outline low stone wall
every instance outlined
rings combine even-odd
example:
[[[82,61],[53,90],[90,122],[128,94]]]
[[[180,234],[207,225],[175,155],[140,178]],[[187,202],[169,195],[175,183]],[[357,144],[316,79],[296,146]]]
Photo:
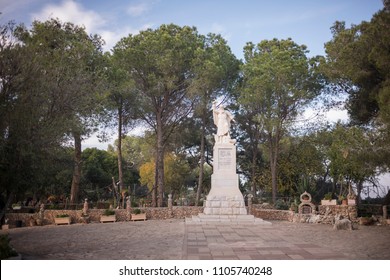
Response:
[[[176,219],[183,219],[203,212],[203,207],[195,207],[177,206],[172,208],[172,210],[166,207],[160,208],[139,208],[146,213],[147,219],[154,220],[161,220],[173,218]],[[11,228],[18,226],[28,226],[35,226],[39,213],[6,213],[6,217]],[[82,211],[78,210],[44,210],[44,216],[43,225],[54,224],[54,219],[57,215],[68,214],[71,218],[71,223],[83,223]],[[90,222],[100,222],[100,216],[104,213],[105,209],[90,209],[88,212]],[[116,209],[115,212],[117,221],[128,221],[127,209]]]
[[[347,218],[353,222],[357,222],[360,220],[358,219],[357,206],[355,205],[318,205],[318,211],[314,214],[299,214],[295,213],[293,217],[293,222],[308,223],[314,223],[333,224],[336,216],[342,216],[343,218]]]
[[[198,214],[203,212],[203,207],[191,206],[174,206],[171,211],[168,207],[158,208],[153,208],[149,207],[144,209],[147,219],[156,220],[163,220],[172,218],[177,219],[183,219],[186,217],[190,217],[194,215],[198,215]]]
[[[332,205],[328,206],[322,205],[318,206],[317,214],[299,214],[289,210],[281,210],[269,209],[270,205],[253,204],[250,213],[256,217],[266,220],[281,220],[293,222],[301,222],[318,223],[333,224],[335,215],[340,215],[349,219],[353,222],[358,222],[357,206]],[[147,219],[151,220],[178,219],[183,219],[187,217],[195,216],[203,212],[204,207],[188,206],[175,206],[171,209],[167,207],[157,208],[141,208],[146,214]],[[36,225],[39,213],[7,213],[6,217],[11,228],[18,226],[32,226]],[[68,214],[71,218],[71,223],[83,223],[82,210],[45,210],[43,225],[54,224],[54,219],[57,215]],[[89,222],[100,222],[100,216],[104,213],[105,209],[89,209]],[[128,221],[127,209],[115,209],[117,221]]]
[[[318,208],[318,213],[319,215],[330,216],[342,215],[344,218],[348,218],[352,221],[354,222],[358,220],[357,218],[358,216],[357,206],[355,205],[329,205],[331,206],[323,205],[319,205]]]
[[[292,221],[293,219],[294,212],[289,210],[285,210],[267,209],[262,208],[261,205],[252,205],[252,210],[251,214],[258,218],[260,218],[266,220],[279,220]]]

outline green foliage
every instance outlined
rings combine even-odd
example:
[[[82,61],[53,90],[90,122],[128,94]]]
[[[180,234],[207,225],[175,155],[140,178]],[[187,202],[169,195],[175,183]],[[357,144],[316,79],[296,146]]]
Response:
[[[107,186],[111,184],[112,178],[117,172],[117,158],[112,154],[106,151],[95,149],[97,148],[87,148],[82,152],[83,168],[82,167],[83,172],[82,185],[89,186],[92,190],[97,188],[102,189]]]
[[[60,214],[56,215],[56,218],[64,218],[69,217],[69,214]]]
[[[127,136],[123,137],[122,142],[122,155],[124,163],[125,169],[133,168],[139,170],[140,166],[144,163],[151,160],[154,154],[153,149],[156,140],[154,135],[148,132],[147,132],[142,136]],[[115,139],[114,146],[109,145],[108,152],[115,154],[117,153],[117,144],[118,140]]]
[[[339,195],[338,198],[339,201],[342,201],[346,199],[346,196],[342,195]]]
[[[64,173],[60,172],[68,164],[67,159],[61,158],[65,141],[70,133],[77,130],[84,135],[93,128],[92,116],[96,113],[99,102],[95,102],[97,97],[100,71],[99,64],[101,42],[100,38],[88,36],[84,29],[70,23],[64,23],[53,19],[45,22],[34,21],[31,30],[27,30],[23,25],[6,27],[7,32],[1,27],[0,91],[2,97],[0,101],[0,174],[2,190],[1,195],[8,196],[12,191],[21,195],[25,192],[34,193],[40,195],[50,188],[63,193],[68,192],[62,181]]]
[[[329,147],[327,154],[330,160],[330,173],[335,178],[345,177],[347,179],[357,182],[364,180],[375,174],[378,165],[375,160],[375,153],[368,133],[357,127],[345,127],[338,125],[329,133],[332,133],[332,142]]]
[[[115,215],[115,211],[110,209],[105,209],[104,213],[103,214],[104,216],[108,216]]]
[[[186,118],[191,111],[195,98],[189,89],[195,73],[193,63],[198,48],[202,46],[202,41],[195,28],[187,27],[180,27],[173,24],[168,25],[162,25],[156,30],[149,29],[141,32],[137,35],[131,35],[120,40],[114,48],[114,55],[121,65],[128,73],[135,83],[137,111],[137,116],[156,132],[156,184],[159,194],[158,206],[162,206],[162,201],[164,190],[164,152],[165,146],[175,128]]]
[[[135,208],[134,210],[133,208],[133,214],[137,214],[135,215],[140,214],[141,214],[141,210],[139,208]]]
[[[317,70],[318,58],[308,59],[306,56],[307,51],[305,46],[294,43],[291,39],[283,40],[272,39],[274,40],[265,40],[256,45],[252,43],[248,43],[244,49],[244,54],[246,62],[242,67],[243,81],[241,88],[242,94],[239,101],[246,111],[252,111],[253,115],[253,120],[262,127],[262,132],[265,136],[265,146],[269,155],[270,167],[272,183],[272,193],[274,204],[276,199],[278,176],[277,172],[280,150],[280,144],[287,131],[289,125],[304,108],[319,94],[322,84]]]
[[[166,187],[165,189],[167,193],[177,194],[181,192],[182,189],[186,187],[186,182],[188,182],[191,175],[190,168],[184,157],[179,156],[171,153],[165,156],[164,162],[165,166],[164,171],[164,175]],[[155,184],[155,161],[150,161],[143,164],[140,168],[140,180],[141,184],[147,185],[150,190]]]
[[[17,256],[17,252],[10,246],[10,239],[8,235],[9,234],[0,234],[0,259],[3,260],[8,259],[8,258]]]
[[[288,204],[283,200],[282,199],[278,199],[275,203],[274,205],[275,209],[282,210],[288,210],[289,208]]]
[[[346,29],[345,22],[337,22],[332,26],[333,39],[325,44],[327,56],[327,66],[325,69],[326,73],[332,80],[336,84],[342,87],[349,95],[347,108],[353,121],[359,124],[364,124],[379,116],[382,122],[389,124],[389,114],[390,62],[389,58],[390,44],[390,13],[383,10],[373,16],[370,22],[363,22]]]
[[[140,171],[142,184],[159,188],[159,198],[168,193],[179,195],[187,192],[187,186],[202,186],[204,194],[209,191],[212,169],[204,161],[210,158],[212,142],[205,135],[212,135],[213,128],[209,109],[211,100],[224,95],[233,101],[237,124],[233,133],[238,140],[238,171],[249,180],[245,186],[255,194],[257,190],[279,192],[286,196],[297,196],[306,190],[318,199],[328,191],[345,194],[346,185],[355,184],[360,192],[366,182],[390,166],[390,129],[390,80],[389,46],[390,14],[382,11],[373,16],[372,20],[346,28],[345,23],[338,22],[332,27],[333,37],[326,45],[327,57],[307,58],[307,48],[290,40],[264,40],[258,44],[248,43],[244,49],[245,61],[241,63],[235,58],[225,40],[218,34],[199,35],[195,27],[165,25],[122,38],[115,47],[113,54],[102,55],[100,36],[89,36],[82,27],[52,19],[45,22],[34,22],[31,28],[9,24],[0,26],[0,127],[0,174],[1,200],[6,201],[8,196],[15,199],[9,203],[24,200],[26,196],[44,199],[51,195],[64,199],[69,196],[74,167],[73,148],[66,147],[71,135],[79,134],[82,138],[96,129],[97,119],[106,126],[122,126],[120,130],[124,135],[134,126],[134,119],[143,120],[151,129],[142,136],[122,136],[122,153],[118,148],[118,139],[108,152],[95,149],[85,149],[81,155],[81,192],[92,200],[99,200],[118,172],[118,155],[122,154],[123,184],[127,186],[138,183]],[[354,124],[370,124],[364,128],[339,124],[312,132],[306,129],[304,135],[293,132],[295,118],[325,89],[336,96],[345,90],[349,96],[347,107]],[[324,88],[324,78],[331,82]]]
[[[331,192],[329,192],[325,194],[324,199],[325,200],[332,200],[333,196],[333,193]]]

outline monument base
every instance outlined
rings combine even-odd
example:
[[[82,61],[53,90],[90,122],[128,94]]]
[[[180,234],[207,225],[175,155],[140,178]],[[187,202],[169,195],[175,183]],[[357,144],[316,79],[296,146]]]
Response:
[[[208,195],[205,204],[204,215],[247,215],[247,212],[243,196],[239,189],[239,178],[236,172],[236,148],[234,144],[230,143],[216,143],[214,146],[214,171],[211,177],[211,189]]]
[[[206,215],[201,213],[196,216],[192,216],[191,218],[186,218],[185,221],[187,225],[196,225],[200,224],[213,225],[251,225],[272,226],[272,223],[264,220],[260,218],[256,218],[252,215]]]
[[[247,211],[245,207],[245,203],[242,194],[235,196],[208,195],[205,205],[204,214],[207,215],[247,215]]]

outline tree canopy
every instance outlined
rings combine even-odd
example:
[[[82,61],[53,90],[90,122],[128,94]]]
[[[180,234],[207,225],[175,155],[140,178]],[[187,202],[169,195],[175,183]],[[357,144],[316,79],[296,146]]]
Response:
[[[280,143],[297,115],[303,110],[305,106],[319,94],[320,82],[316,80],[316,65],[314,60],[306,57],[306,46],[299,46],[290,39],[284,40],[273,39],[269,41],[265,40],[256,45],[248,42],[245,48],[245,58],[246,62],[243,66],[243,79],[240,103],[249,110],[256,114],[251,118],[261,124],[266,139],[265,144],[268,150],[270,163],[272,183],[272,194],[274,203],[276,202],[277,188],[277,171]]]

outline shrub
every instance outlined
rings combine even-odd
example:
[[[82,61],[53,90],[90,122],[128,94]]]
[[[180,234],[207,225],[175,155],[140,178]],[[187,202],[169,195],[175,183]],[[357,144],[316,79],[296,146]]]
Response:
[[[60,214],[55,217],[57,218],[62,218],[69,217],[69,215],[67,214]]]
[[[324,199],[325,200],[331,200],[333,196],[332,192],[327,192],[329,193],[325,194]]]
[[[104,215],[106,216],[115,215],[115,211],[110,209],[106,209],[103,214]]]
[[[17,254],[13,248],[9,245],[10,240],[8,235],[0,235],[0,259],[6,259],[12,257],[17,256]]]
[[[138,208],[137,208],[133,210],[133,213],[137,215],[137,214],[141,214],[141,210]]]
[[[276,201],[275,206],[274,204],[275,209],[280,210],[288,210],[289,208],[289,207],[285,201],[281,199],[280,199]]]

